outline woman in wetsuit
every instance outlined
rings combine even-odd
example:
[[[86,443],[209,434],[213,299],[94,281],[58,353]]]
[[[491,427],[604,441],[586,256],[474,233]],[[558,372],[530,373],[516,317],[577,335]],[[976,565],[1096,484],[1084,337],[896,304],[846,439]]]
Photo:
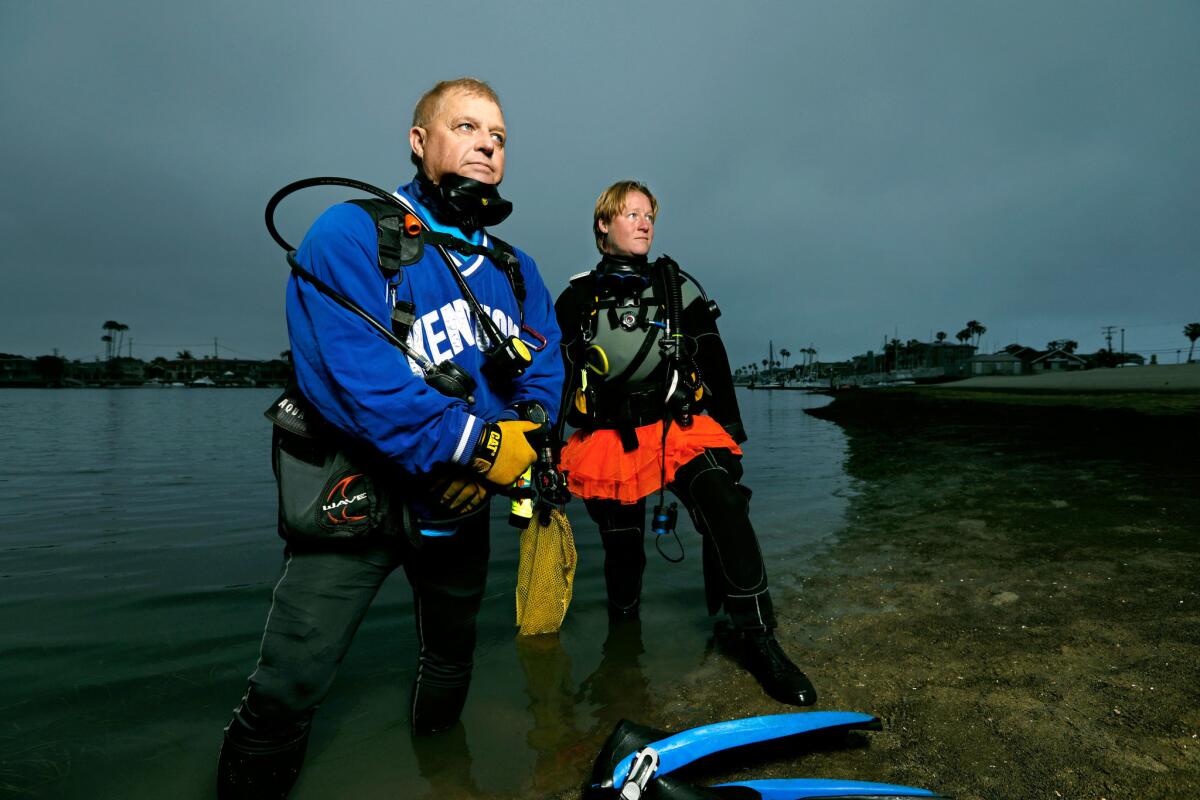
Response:
[[[725,609],[740,639],[742,661],[771,697],[788,704],[811,705],[817,696],[811,683],[782,650],[773,633],[776,624],[761,551],[749,518],[749,490],[741,485],[740,443],[745,441],[727,357],[716,326],[717,308],[668,256],[648,261],[659,203],[643,183],[624,181],[612,185],[596,200],[593,233],[602,258],[594,270],[574,277],[556,304],[566,371],[563,410],[576,430],[564,446],[561,463],[573,495],[582,498],[590,516],[598,524],[605,551],[605,575],[611,621],[638,619],[645,555],[646,497],[659,493],[654,522],[655,532],[672,527],[674,505],[665,506],[660,495],[667,488],[685,505],[703,539],[703,563],[709,614]]]

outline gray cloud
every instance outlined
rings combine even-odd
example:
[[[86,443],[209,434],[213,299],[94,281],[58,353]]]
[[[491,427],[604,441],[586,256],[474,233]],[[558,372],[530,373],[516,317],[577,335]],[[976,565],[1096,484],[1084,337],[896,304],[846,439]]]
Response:
[[[1182,323],[1197,319],[1200,106],[1195,102],[1200,8],[1191,3],[753,4],[451,4],[418,8],[378,2],[336,10],[312,4],[207,4],[188,7],[119,2],[100,7],[11,1],[0,8],[0,136],[7,152],[0,166],[1,350],[37,354],[55,347],[76,358],[100,353],[100,323],[112,317],[130,324],[137,356],[151,357],[216,337],[244,356],[268,357],[287,347],[281,303],[285,266],[261,225],[262,205],[280,184],[313,174],[342,174],[392,186],[410,177],[405,135],[412,102],[436,79],[465,73],[488,78],[502,94],[512,135],[505,191],[518,208],[500,232],[536,255],[551,287],[593,264],[589,209],[600,188],[620,176],[648,180],[664,204],[656,245],[697,274],[726,310],[722,322],[736,364],[759,356],[768,338],[793,349],[813,343],[826,357],[844,357],[877,345],[885,334],[918,339],[977,318],[989,326],[991,346],[1069,336],[1094,350],[1102,324],[1127,325],[1131,347],[1177,347]],[[280,218],[294,239],[333,192],[289,201]]]

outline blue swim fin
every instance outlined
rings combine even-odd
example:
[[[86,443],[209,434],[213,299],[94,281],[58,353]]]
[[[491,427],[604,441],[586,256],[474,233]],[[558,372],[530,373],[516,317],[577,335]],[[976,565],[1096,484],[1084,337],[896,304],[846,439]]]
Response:
[[[950,800],[943,796],[921,788],[879,783],[833,779],[774,779],[722,784],[709,787],[696,786],[669,775],[651,781],[642,797],[646,800],[806,800],[810,798],[857,798],[861,800],[881,800],[910,797],[932,800]]]
[[[835,779],[765,779],[738,783],[722,784],[711,787],[715,797],[724,800],[740,800],[743,796],[747,800],[802,800],[810,798],[882,798],[913,797],[928,798],[932,800],[948,800],[943,796],[921,788],[870,782]]]
[[[657,752],[658,762],[654,777],[659,778],[704,757],[738,747],[807,733],[858,730],[879,730],[881,726],[878,719],[870,715],[853,712],[814,711],[754,717],[711,724],[671,734],[625,721],[619,723],[607,740],[593,766],[592,779],[584,796],[591,798],[614,797],[628,777],[638,752],[649,745]]]

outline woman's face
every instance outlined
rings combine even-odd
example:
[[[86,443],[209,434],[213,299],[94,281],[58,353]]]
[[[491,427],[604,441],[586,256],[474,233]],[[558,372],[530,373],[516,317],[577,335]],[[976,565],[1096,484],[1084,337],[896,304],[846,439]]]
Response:
[[[609,254],[621,256],[644,256],[651,250],[654,234],[654,219],[650,200],[643,192],[632,191],[627,194],[621,212],[607,223],[602,220],[598,223],[599,230],[605,235],[604,250]]]

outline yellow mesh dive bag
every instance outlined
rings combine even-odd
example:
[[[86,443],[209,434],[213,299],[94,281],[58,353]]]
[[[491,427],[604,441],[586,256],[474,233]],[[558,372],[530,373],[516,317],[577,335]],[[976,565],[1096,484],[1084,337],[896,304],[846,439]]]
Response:
[[[520,635],[533,635],[558,632],[572,597],[576,560],[576,552],[570,523],[560,509],[552,509],[547,525],[541,524],[540,515],[536,513],[521,535],[516,600],[516,622]]]

